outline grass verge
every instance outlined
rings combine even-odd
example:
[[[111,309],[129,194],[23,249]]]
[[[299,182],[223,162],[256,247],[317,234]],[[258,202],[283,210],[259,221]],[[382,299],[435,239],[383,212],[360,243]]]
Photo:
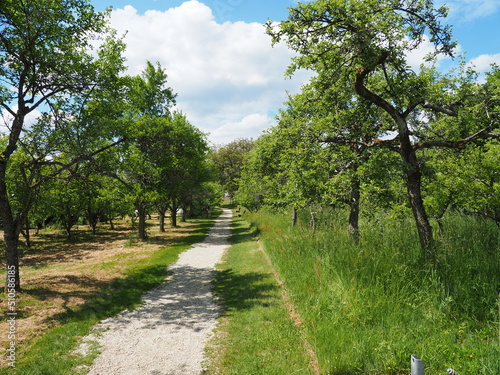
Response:
[[[222,263],[218,267],[213,284],[213,290],[222,303],[224,313],[219,320],[219,324],[207,350],[209,358],[205,374],[222,375],[234,374],[243,375],[253,375],[314,374],[310,364],[311,360],[307,355],[300,329],[289,316],[279,285],[273,275],[274,270],[268,262],[257,241],[255,228],[242,219],[234,218],[233,223],[233,234],[231,238],[231,246],[226,253]]]
[[[16,368],[0,368],[0,374],[51,375],[86,374],[86,366],[91,364],[97,353],[94,349],[91,354],[83,356],[74,352],[82,337],[89,333],[93,325],[103,319],[113,316],[126,309],[133,309],[139,305],[143,294],[163,282],[168,273],[168,266],[176,261],[180,253],[204,239],[213,224],[213,220],[200,220],[179,229],[180,234],[174,238],[167,239],[158,237],[150,242],[157,242],[156,246],[138,243],[135,247],[126,249],[126,254],[113,251],[108,256],[102,255],[98,264],[76,258],[73,262],[67,259],[62,263],[52,264],[48,263],[42,267],[37,266],[25,267],[26,279],[23,292],[19,294],[20,306],[20,315],[18,326],[30,324],[30,319],[36,317],[36,308],[48,309],[56,308],[57,314],[47,314],[43,320],[43,328],[36,332],[36,337],[26,340],[16,351]],[[44,278],[38,274],[50,274],[55,272],[60,275],[58,281],[67,281],[75,290],[58,291],[56,285],[47,285],[40,282]],[[98,274],[102,273],[119,276],[108,278],[104,277],[98,282],[88,276],[87,272]],[[84,291],[80,288],[86,282],[94,284]],[[47,298],[54,306],[43,303]],[[37,281],[30,284],[30,280]]]

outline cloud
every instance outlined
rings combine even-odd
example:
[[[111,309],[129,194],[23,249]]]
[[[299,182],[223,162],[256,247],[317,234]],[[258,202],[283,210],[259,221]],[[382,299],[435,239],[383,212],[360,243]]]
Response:
[[[492,64],[495,64],[500,65],[500,54],[494,54],[492,55],[484,54],[472,59],[471,60],[469,64],[473,68],[480,73],[486,72],[486,71],[490,70]]]
[[[500,10],[500,1],[496,0],[451,0],[446,2],[446,6],[451,10],[449,15],[450,19],[457,19],[467,21],[472,21],[481,18],[489,16],[495,13]],[[445,3],[443,0],[441,3]]]
[[[407,62],[410,67],[415,71],[419,70],[421,64],[425,64],[425,59],[430,53],[434,52],[435,48],[434,44],[430,41],[429,37],[425,35],[423,38],[422,42],[418,48],[406,54]],[[437,56],[436,67],[440,67],[443,62],[450,60],[450,57],[442,54]],[[461,47],[457,46],[454,51],[454,54],[457,55],[461,52]]]
[[[268,128],[272,125],[274,120],[266,114],[262,113],[256,113],[245,116],[241,121],[228,122],[214,131],[212,135],[220,143],[226,144],[237,138],[241,138],[241,134],[254,134],[258,136],[262,131]],[[258,137],[255,136],[250,138],[256,139]]]
[[[273,108],[280,107],[286,99],[286,90],[294,92],[305,82],[307,75],[301,74],[291,80],[284,80],[283,75],[293,53],[282,45],[272,47],[270,37],[265,34],[265,28],[260,23],[231,22],[216,23],[213,10],[198,0],[185,1],[180,7],[171,8],[164,12],[151,10],[141,15],[130,5],[112,12],[111,25],[121,33],[127,32],[125,39],[127,46],[126,56],[130,75],[140,74],[147,60],[154,62],[159,61],[169,76],[168,84],[178,93],[177,107],[185,113],[193,124],[212,134],[210,138],[213,142],[219,142],[230,133],[237,137],[257,137],[257,127],[239,126],[256,114],[268,115]],[[232,132],[227,130],[232,126],[236,126]]]

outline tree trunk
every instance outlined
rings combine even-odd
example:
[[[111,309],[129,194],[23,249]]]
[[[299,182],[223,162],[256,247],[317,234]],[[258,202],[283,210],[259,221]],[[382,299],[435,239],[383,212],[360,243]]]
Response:
[[[89,208],[87,210],[87,219],[93,235],[96,235],[97,231],[97,226],[99,223],[100,219],[100,215],[92,210],[93,209]]]
[[[24,225],[25,228],[21,233],[24,237],[26,241],[26,245],[27,247],[31,247],[31,243],[30,228],[29,219],[27,215],[26,214],[26,218],[24,220],[25,224]]]
[[[6,177],[7,161],[0,161],[0,214],[2,218],[4,234],[5,250],[5,263],[7,272],[6,273],[5,291],[7,296],[7,289],[12,289],[7,285],[10,284],[8,279],[14,279],[14,288],[16,291],[20,291],[19,260],[19,224],[13,215],[8,196],[6,181]]]
[[[375,94],[366,87],[364,83],[365,78],[374,70],[360,68],[356,74],[355,83],[356,92],[362,97],[368,100],[388,113],[397,125],[400,144],[400,152],[405,170],[408,195],[418,231],[422,252],[427,261],[434,262],[434,248],[432,230],[423,203],[421,195],[421,172],[415,152],[411,142],[411,137],[406,118],[411,111],[407,113],[401,113],[389,102],[384,99],[380,96]],[[382,65],[390,55],[384,51],[376,65]]]
[[[355,175],[352,177],[351,184],[351,189],[349,205],[350,206],[349,225],[349,232],[352,238],[356,243],[359,242],[360,235],[359,228],[360,199],[360,180],[357,174],[357,165],[354,165],[354,171]]]
[[[177,227],[177,212],[178,208],[177,203],[175,199],[172,199],[171,205],[170,210],[171,208],[171,226],[173,227]]]
[[[310,211],[310,223],[309,223],[311,235],[312,233],[314,236],[316,229],[316,225],[315,214],[318,213],[314,211],[313,212],[311,208]]]
[[[423,255],[428,262],[434,262],[435,258],[434,249],[434,244],[432,230],[423,202],[421,191],[421,185],[422,175],[416,154],[411,144],[409,135],[400,131],[401,147],[401,152],[400,152],[405,170],[408,196],[416,224],[420,243]]]
[[[139,221],[138,224],[138,237],[140,241],[144,241],[147,239],[146,220],[146,209],[145,204],[141,203],[136,205],[137,212]]]
[[[188,213],[188,205],[183,203],[182,210],[181,222],[185,223],[186,221],[187,223]]]
[[[298,216],[298,212],[296,208],[294,206],[292,209],[292,227],[295,227],[297,224]]]
[[[168,209],[161,207],[158,208],[159,218],[159,224],[160,228],[159,229],[161,233],[162,233],[166,232],[165,227],[166,210]]]

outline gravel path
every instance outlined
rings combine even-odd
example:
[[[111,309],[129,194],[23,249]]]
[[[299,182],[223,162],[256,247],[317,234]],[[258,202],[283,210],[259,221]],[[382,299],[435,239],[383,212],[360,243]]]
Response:
[[[144,295],[144,305],[133,311],[127,311],[117,317],[104,320],[94,329],[99,334],[94,334],[90,337],[101,345],[102,351],[91,367],[89,375],[182,375],[201,374],[204,349],[207,338],[215,326],[220,311],[211,294],[210,283],[213,277],[212,273],[228,244],[227,239],[230,233],[231,210],[224,210],[204,242],[197,245],[181,254],[178,261],[169,268],[174,273],[164,284]]]

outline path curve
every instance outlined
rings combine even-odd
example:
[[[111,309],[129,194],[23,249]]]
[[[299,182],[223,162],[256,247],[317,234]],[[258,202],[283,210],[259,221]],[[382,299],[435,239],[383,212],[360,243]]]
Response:
[[[202,373],[202,361],[204,357],[204,349],[208,336],[216,325],[216,319],[220,313],[220,309],[213,299],[210,284],[215,266],[220,260],[228,244],[232,211],[225,209],[212,228],[204,242],[196,245],[181,254],[178,261],[168,269],[174,273],[166,282],[159,287],[147,293],[143,298],[145,304],[133,311],[127,311],[116,317],[107,319],[96,325],[95,332],[102,332],[93,338],[101,346],[102,352],[96,359],[90,369],[89,375],[197,375]]]

